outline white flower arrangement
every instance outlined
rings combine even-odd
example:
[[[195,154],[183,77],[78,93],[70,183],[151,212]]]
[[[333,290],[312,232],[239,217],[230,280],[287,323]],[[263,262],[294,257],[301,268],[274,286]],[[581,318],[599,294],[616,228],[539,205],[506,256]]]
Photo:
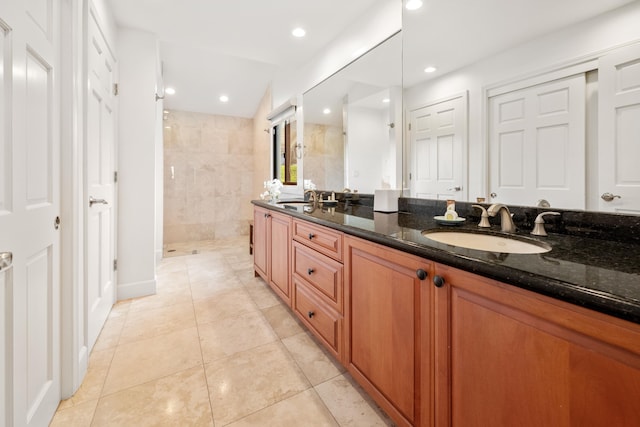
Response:
[[[264,188],[268,189],[260,195],[260,198],[264,200],[268,198],[272,201],[276,201],[281,193],[281,190],[283,186],[282,182],[278,179],[274,179],[272,180],[264,182]]]

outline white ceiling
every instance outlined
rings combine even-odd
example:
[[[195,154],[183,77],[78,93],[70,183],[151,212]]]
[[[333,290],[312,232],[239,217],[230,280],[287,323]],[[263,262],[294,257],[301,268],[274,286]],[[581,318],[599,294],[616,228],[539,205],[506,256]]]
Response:
[[[308,61],[365,11],[381,0],[324,0],[318,1],[286,0],[108,0],[118,26],[148,31],[157,35],[163,64],[165,85],[176,88],[176,94],[165,98],[164,108],[252,118],[270,82],[279,68],[297,68]],[[290,32],[297,26],[305,27],[307,36],[297,40]],[[221,94],[229,95],[230,101],[223,105],[218,99]]]
[[[401,1],[397,0],[323,0],[319,1],[287,0],[108,0],[118,26],[148,31],[157,35],[164,72],[165,86],[175,87],[177,94],[165,98],[164,108],[252,118],[269,84],[280,68],[296,69],[306,63],[366,11],[381,1]],[[425,7],[416,12],[403,14],[404,85],[408,86],[424,78],[423,67],[432,63],[441,67],[439,73],[450,71],[523,42],[636,0],[450,0],[424,0]],[[295,39],[290,32],[296,25],[307,29],[307,37]],[[226,105],[217,99],[223,93],[231,99]]]

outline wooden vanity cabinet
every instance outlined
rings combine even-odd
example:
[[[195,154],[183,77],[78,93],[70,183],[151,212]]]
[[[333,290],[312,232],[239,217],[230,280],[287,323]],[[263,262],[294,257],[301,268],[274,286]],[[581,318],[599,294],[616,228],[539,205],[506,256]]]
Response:
[[[435,275],[443,279],[442,286],[435,289],[435,413],[437,426],[640,426],[640,325],[628,322],[447,266],[436,265]]]
[[[310,330],[338,360],[342,362],[344,353],[343,317],[344,279],[342,259],[343,237],[342,233],[306,222],[294,219],[293,224],[292,260],[292,271],[293,289],[292,308],[295,313]]]
[[[291,216],[254,206],[254,269],[287,304],[291,307],[291,280],[290,276],[291,240]]]
[[[345,236],[345,299],[346,367],[351,374],[399,426],[431,426],[431,387],[430,382],[432,367],[430,329],[432,284],[427,278],[432,270],[432,263],[417,257],[351,236]]]

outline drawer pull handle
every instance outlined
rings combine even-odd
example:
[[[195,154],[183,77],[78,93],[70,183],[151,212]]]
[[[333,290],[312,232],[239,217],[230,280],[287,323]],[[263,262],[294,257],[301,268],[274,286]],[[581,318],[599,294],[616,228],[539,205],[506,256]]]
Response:
[[[311,241],[315,236],[315,234],[311,233],[309,233],[308,237]]]
[[[308,268],[307,272],[308,274],[309,275],[310,275],[316,271],[312,268]]]
[[[436,275],[435,277],[434,275],[433,281],[434,285],[439,288],[443,286],[444,286],[445,282],[444,278],[442,276]]]
[[[308,317],[311,319],[315,315],[314,311],[309,311],[308,313]]]

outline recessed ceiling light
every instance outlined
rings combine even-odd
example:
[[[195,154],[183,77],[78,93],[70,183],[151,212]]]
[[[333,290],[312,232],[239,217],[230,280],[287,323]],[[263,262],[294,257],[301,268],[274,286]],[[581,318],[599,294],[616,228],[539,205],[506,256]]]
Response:
[[[219,98],[220,101],[224,103],[228,102],[229,101],[229,97],[226,95],[221,95]]]
[[[422,7],[423,3],[421,0],[407,0],[405,7],[408,10],[416,10]]]
[[[303,37],[306,35],[306,31],[302,28],[298,27],[299,28],[295,28],[292,32],[292,36],[300,38]]]
[[[437,69],[437,68],[433,66],[429,66],[424,69],[425,74],[426,73],[431,73],[436,71]]]
[[[172,95],[176,93],[175,89],[171,87],[167,87],[164,92],[166,93],[164,94]]]
[[[328,108],[326,108],[323,110],[323,114],[330,114],[331,112],[332,111]]]
[[[385,98],[381,101],[384,103],[389,103],[390,101],[390,99],[389,98]]]

